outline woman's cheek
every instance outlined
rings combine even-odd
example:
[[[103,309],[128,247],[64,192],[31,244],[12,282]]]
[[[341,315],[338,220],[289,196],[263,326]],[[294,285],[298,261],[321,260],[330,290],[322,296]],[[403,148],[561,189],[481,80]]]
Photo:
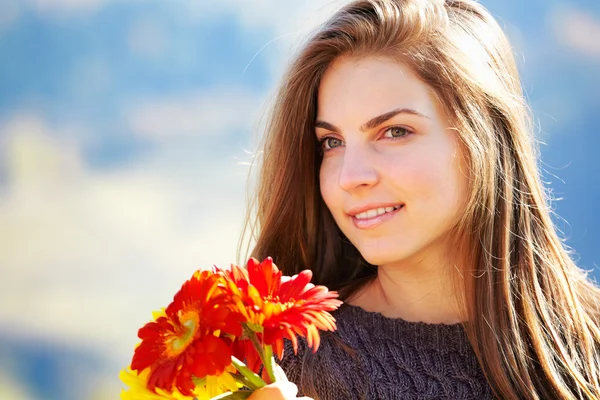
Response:
[[[332,163],[328,162],[324,160],[321,165],[319,177],[320,183],[320,187],[321,195],[327,207],[331,209],[333,205],[333,193],[335,189],[334,185],[336,184],[337,180],[334,169]]]
[[[402,192],[411,197],[430,187],[433,179],[431,167],[428,160],[424,159],[419,160],[417,157],[407,157],[405,158],[395,157],[384,164],[385,177],[390,180],[390,183]],[[409,200],[407,199],[399,199],[402,200]]]

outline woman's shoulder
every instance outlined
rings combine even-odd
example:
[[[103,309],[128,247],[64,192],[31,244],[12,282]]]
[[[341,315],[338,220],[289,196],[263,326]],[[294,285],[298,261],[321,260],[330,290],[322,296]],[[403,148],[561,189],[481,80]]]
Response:
[[[365,390],[365,377],[360,358],[352,347],[351,343],[347,342],[346,335],[341,333],[346,323],[345,306],[344,305],[331,314],[336,318],[337,330],[332,332],[324,331],[320,332],[320,341],[317,349],[313,349],[309,347],[305,338],[298,338],[296,349],[290,340],[285,339],[283,357],[278,363],[286,374],[287,378],[299,387],[299,396],[318,394],[321,399],[353,399]]]
[[[285,340],[283,358],[278,363],[284,372],[288,380],[296,384],[299,390],[298,396],[308,396],[325,400],[342,398],[350,400],[361,398],[360,394],[365,392],[367,378],[359,358],[352,354],[352,350],[343,344],[335,333],[329,332],[322,332],[320,346],[316,352],[309,348],[304,337],[298,340],[297,352],[294,351],[291,341]]]

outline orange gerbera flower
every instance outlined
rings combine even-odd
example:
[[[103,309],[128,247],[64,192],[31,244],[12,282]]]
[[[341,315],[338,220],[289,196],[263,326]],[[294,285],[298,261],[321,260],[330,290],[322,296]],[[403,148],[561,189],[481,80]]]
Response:
[[[139,330],[138,335],[142,341],[135,351],[131,365],[131,369],[140,373],[149,367],[150,371],[147,380],[147,386],[152,392],[157,388],[170,393],[175,387],[183,396],[190,396],[195,388],[193,377],[201,378],[221,375],[231,363],[231,341],[242,334],[242,317],[230,307],[232,299],[231,293],[227,289],[225,278],[220,270],[214,268],[211,270],[197,271],[190,280],[186,281],[169,306],[162,312],[155,316],[155,321],[149,322]]]
[[[281,359],[283,355],[283,339],[286,338],[292,341],[295,353],[297,350],[297,335],[305,337],[308,345],[316,352],[320,342],[319,330],[328,330],[332,331],[336,329],[335,320],[329,312],[338,308],[342,302],[336,299],[338,293],[329,291],[325,286],[316,286],[310,283],[312,272],[308,269],[292,277],[283,277],[281,272],[270,257],[259,263],[254,257],[248,261],[247,271],[234,265],[226,274],[235,287],[231,291],[238,290],[237,307],[246,319],[246,325],[255,332],[260,333],[264,344],[273,346],[275,354]]]

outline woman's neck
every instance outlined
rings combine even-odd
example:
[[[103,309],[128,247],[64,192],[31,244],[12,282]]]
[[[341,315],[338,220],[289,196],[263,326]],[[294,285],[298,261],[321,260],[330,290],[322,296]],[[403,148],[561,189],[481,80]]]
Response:
[[[428,262],[422,261],[411,265],[407,263],[379,266],[376,278],[368,284],[355,295],[350,298],[349,303],[360,307],[368,311],[378,312],[387,317],[394,318],[401,318],[407,321],[451,324],[464,321],[465,315],[461,310],[459,298],[453,278],[458,271],[454,263]]]

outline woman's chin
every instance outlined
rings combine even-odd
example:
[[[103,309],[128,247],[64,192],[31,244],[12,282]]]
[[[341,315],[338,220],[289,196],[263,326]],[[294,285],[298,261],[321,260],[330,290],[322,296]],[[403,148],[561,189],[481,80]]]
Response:
[[[397,263],[407,258],[407,256],[403,254],[398,254],[398,251],[392,252],[383,252],[381,251],[377,252],[372,252],[366,251],[360,253],[363,257],[369,264],[378,266],[383,265]]]

